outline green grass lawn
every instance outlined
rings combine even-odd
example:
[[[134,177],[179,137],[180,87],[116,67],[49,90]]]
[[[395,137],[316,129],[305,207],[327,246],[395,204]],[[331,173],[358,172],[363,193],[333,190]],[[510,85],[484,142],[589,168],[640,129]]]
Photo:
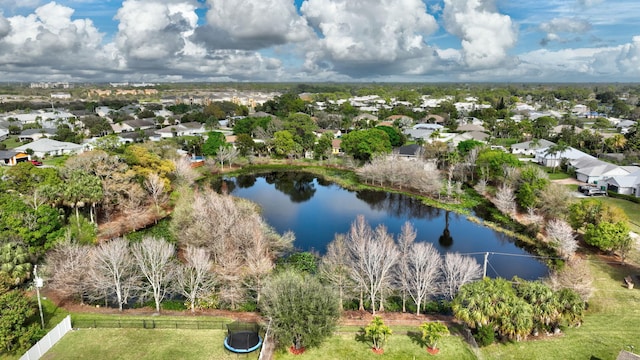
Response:
[[[640,204],[635,203],[627,200],[609,197],[602,197],[603,201],[621,208],[626,214],[630,220],[630,224],[631,230],[635,232],[640,234]]]
[[[220,330],[193,330],[159,329],[150,330],[134,329],[81,329],[70,332],[41,358],[47,360],[55,360],[59,359],[72,360],[115,359],[126,360],[146,359],[153,360],[161,360],[188,359],[192,360],[207,359],[217,360],[234,359],[257,359],[260,353],[256,352],[246,355],[240,355],[227,351],[223,344],[227,332]]]
[[[591,265],[596,290],[589,303],[590,307],[581,327],[566,329],[562,335],[539,340],[502,344],[495,344],[482,349],[483,356],[488,359],[615,359],[620,350],[629,350],[631,345],[637,352],[640,348],[640,306],[640,289],[627,289],[622,285],[624,276],[631,274],[640,274],[640,270],[636,267],[604,264],[592,256]]]
[[[432,358],[445,359],[475,359],[476,357],[468,345],[459,336],[446,336],[437,344],[440,351],[436,356],[430,355],[425,348],[419,346],[409,335],[397,333],[392,335],[385,346],[383,355],[377,355],[372,352],[370,344],[356,340],[357,333],[340,333],[330,338],[319,348],[308,349],[302,355],[293,355],[287,352],[275,352],[275,360],[313,360],[317,359],[328,360],[343,360],[390,359],[404,360]]]

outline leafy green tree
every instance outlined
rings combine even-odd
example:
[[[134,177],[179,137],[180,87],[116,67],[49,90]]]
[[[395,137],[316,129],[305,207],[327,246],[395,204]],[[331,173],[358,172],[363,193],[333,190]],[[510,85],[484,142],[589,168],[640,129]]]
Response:
[[[520,167],[521,163],[515,155],[499,150],[492,150],[487,148],[480,152],[476,161],[476,169],[479,173],[479,178],[483,178],[482,174],[489,180],[494,182],[503,178],[504,176],[504,167]],[[486,172],[486,174],[482,173]]]
[[[244,157],[254,152],[255,143],[251,136],[245,133],[242,133],[237,136],[236,143],[236,145],[239,151],[239,154]]]
[[[629,226],[627,222],[624,221],[614,222],[603,221],[595,225],[593,224],[587,224],[585,229],[584,238],[585,242],[602,250],[610,252],[617,249],[621,249],[625,254],[628,249],[626,248],[630,246],[629,233]]]
[[[204,155],[209,156],[215,156],[219,150],[223,146],[229,146],[226,142],[226,138],[224,134],[220,132],[208,132],[207,135],[207,139],[204,143],[202,147],[202,151]]]
[[[274,148],[276,155],[289,157],[297,153],[298,147],[295,141],[293,136],[290,132],[285,130],[275,132],[273,140]]]
[[[263,289],[262,301],[258,304],[265,316],[271,319],[271,328],[279,346],[284,347],[291,345],[296,349],[318,346],[327,338],[332,335],[339,318],[338,301],[332,290],[322,285],[315,277],[301,274],[290,271],[285,271],[268,280]]]
[[[458,143],[457,148],[457,149],[460,154],[460,155],[465,156],[474,148],[479,147],[484,145],[485,144],[481,142],[473,139],[468,139],[470,140],[465,140]]]
[[[391,143],[388,134],[381,130],[373,128],[375,129],[369,129],[353,131],[347,134],[342,137],[341,148],[348,154],[353,156],[354,158],[362,160],[370,160],[375,155],[389,153],[391,150]]]
[[[397,147],[401,146],[405,143],[406,139],[406,138],[398,129],[388,126],[377,126],[374,128],[385,131],[389,137],[390,141],[392,147]]]
[[[440,322],[424,322],[420,327],[422,335],[422,339],[426,344],[427,347],[431,349],[437,349],[437,343],[444,335],[448,335],[449,333],[447,326]]]
[[[533,120],[533,137],[541,139],[549,139],[549,133],[552,128],[557,125],[557,120],[550,116],[542,116]]]
[[[573,203],[569,206],[568,217],[568,222],[574,229],[578,230],[589,224],[593,225],[597,225],[602,222],[607,222],[611,223],[624,222],[628,222],[628,217],[621,208],[605,203],[599,199],[588,199]]]
[[[57,127],[56,133],[53,139],[59,141],[75,143],[80,144],[82,141],[82,135],[77,133],[66,124],[64,124]]]
[[[308,150],[312,148],[315,143],[316,138],[314,131],[318,128],[309,115],[305,114],[293,114],[286,118],[284,125],[284,129],[290,132],[293,136],[294,141],[304,150]]]
[[[322,134],[318,140],[314,148],[314,159],[319,160],[324,159],[328,157],[332,149],[333,134],[328,132]]]
[[[40,332],[38,323],[33,323],[29,320],[36,314],[36,308],[34,303],[24,291],[12,288],[11,282],[0,274],[0,354],[6,353],[12,354],[27,350],[37,339]]]
[[[390,327],[384,324],[384,322],[380,316],[374,316],[372,320],[369,325],[364,328],[364,334],[367,339],[371,341],[374,349],[379,350],[383,349],[386,343],[389,336],[392,335],[392,331]]]

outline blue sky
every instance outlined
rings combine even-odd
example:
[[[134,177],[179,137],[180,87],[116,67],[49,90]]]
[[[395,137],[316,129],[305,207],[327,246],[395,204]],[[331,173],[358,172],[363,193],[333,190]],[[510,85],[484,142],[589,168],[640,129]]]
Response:
[[[450,81],[561,82],[638,82],[640,78],[640,0],[264,0],[59,0],[55,2],[36,0],[0,0],[0,74],[5,81],[141,81],[154,82],[177,81]]]

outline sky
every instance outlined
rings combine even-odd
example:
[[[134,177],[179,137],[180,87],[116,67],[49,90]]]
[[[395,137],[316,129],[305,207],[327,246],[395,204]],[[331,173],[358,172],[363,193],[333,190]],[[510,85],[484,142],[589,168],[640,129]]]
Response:
[[[50,82],[215,82],[223,81],[320,82],[640,82],[640,1],[636,0],[127,0],[123,1],[105,0],[0,0],[0,77],[1,81]]]

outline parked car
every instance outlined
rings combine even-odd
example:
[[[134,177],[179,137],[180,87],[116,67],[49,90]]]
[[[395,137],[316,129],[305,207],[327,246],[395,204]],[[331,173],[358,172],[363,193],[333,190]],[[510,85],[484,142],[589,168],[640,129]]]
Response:
[[[35,166],[41,166],[43,165],[42,162],[35,160],[30,160],[31,163]]]

